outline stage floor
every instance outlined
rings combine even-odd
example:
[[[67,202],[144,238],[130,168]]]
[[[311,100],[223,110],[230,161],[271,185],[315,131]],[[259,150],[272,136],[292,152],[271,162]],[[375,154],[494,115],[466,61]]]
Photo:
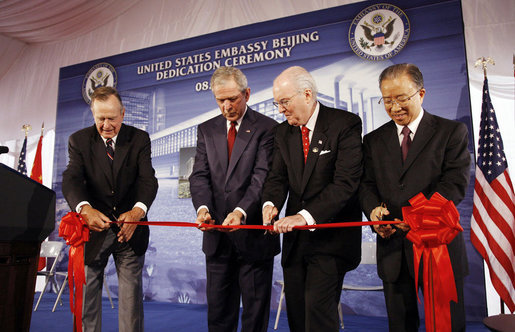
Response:
[[[156,302],[144,302],[145,322],[145,331],[156,331],[207,331],[207,306],[203,305]],[[63,306],[58,305],[55,312],[51,311],[56,298],[55,294],[49,293],[44,296],[37,311],[32,313],[30,332],[72,331],[72,316],[70,312],[68,293],[63,299]],[[353,332],[380,332],[387,331],[387,319],[383,317],[377,317],[346,315],[344,319],[345,327],[344,331]],[[102,332],[117,332],[117,302],[115,298],[114,303],[116,308],[112,309],[106,296],[103,300]],[[273,329],[275,321],[276,311],[271,311],[268,332],[289,332],[286,312],[282,310],[277,330]],[[467,332],[485,332],[490,331],[480,322],[467,322]],[[425,331],[423,321],[419,331]],[[39,292],[35,295],[34,306],[36,302]]]

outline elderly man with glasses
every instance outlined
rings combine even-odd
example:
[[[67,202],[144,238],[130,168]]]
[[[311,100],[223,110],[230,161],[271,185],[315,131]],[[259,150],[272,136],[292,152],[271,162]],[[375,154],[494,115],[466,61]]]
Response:
[[[294,226],[330,223],[360,220],[361,216],[357,193],[362,172],[361,121],[358,115],[325,106],[317,100],[317,88],[313,77],[303,68],[295,66],[285,70],[273,81],[273,92],[275,103],[288,120],[277,127],[271,168],[264,186],[263,197],[263,223],[268,224],[275,218],[288,197],[285,216],[274,223],[274,232],[283,233],[282,264],[284,275],[286,305],[290,331],[338,331],[338,305],[345,273],[359,265],[361,244],[361,227],[322,229],[311,231],[292,230]]]
[[[364,164],[364,173],[360,186],[359,194],[362,208],[366,216],[371,220],[402,220],[402,207],[409,205],[409,199],[421,192],[429,199],[436,191],[457,205],[464,197],[469,180],[470,155],[468,149],[468,132],[465,124],[433,115],[423,109],[422,105],[426,92],[421,71],[414,64],[398,64],[386,68],[381,74],[379,80],[380,89],[383,97],[380,101],[392,120],[364,137],[363,142]],[[377,265],[379,277],[383,280],[384,291],[390,331],[418,331],[419,323],[416,288],[414,286],[414,271],[412,243],[404,237],[410,228],[403,222],[394,226],[389,225],[372,227],[377,234]],[[453,270],[458,297],[458,303],[450,302],[452,331],[465,331],[465,316],[463,294],[463,279],[468,273],[468,264],[463,237],[461,233],[447,246]]]

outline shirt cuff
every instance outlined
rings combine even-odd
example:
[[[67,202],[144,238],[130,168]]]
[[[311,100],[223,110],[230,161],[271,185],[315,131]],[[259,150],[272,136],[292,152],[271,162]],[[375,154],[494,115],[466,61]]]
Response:
[[[306,221],[308,226],[309,225],[315,225],[316,223],[314,219],[310,213],[306,210],[304,209],[298,212]],[[310,231],[314,231],[316,229],[310,229]]]
[[[146,216],[148,209],[146,205],[145,204],[141,202],[137,202],[134,206],[134,207],[138,207],[142,209],[144,212],[145,213],[144,216]]]
[[[208,211],[209,214],[209,209],[206,205],[202,205],[196,210],[197,215],[198,215],[199,211],[204,208]]]
[[[92,205],[87,201],[82,201],[78,203],[75,209],[76,212],[79,213],[81,212],[83,206],[86,205]]]
[[[242,213],[243,215],[243,220],[242,218],[241,223],[242,225],[246,224],[246,220],[247,216],[246,212],[241,208],[240,207],[236,207],[234,210],[234,211],[238,211]]]
[[[274,207],[275,206],[273,202],[269,201],[267,201],[263,204],[262,208],[263,210],[266,206],[270,206]]]

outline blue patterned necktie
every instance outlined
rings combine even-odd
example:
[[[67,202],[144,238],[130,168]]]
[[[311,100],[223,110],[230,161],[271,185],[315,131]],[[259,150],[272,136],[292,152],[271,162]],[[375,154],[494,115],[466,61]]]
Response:
[[[113,147],[114,141],[110,138],[106,140],[106,150],[107,156],[111,166],[112,166],[114,157],[114,149]]]

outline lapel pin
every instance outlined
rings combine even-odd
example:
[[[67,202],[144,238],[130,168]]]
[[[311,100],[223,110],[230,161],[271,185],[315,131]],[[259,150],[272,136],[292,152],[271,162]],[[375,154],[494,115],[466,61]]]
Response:
[[[317,152],[319,151],[317,147],[315,147],[311,150],[315,153],[319,153]]]
[[[246,132],[248,133],[252,132],[251,131],[247,129]]]
[[[320,145],[323,143],[322,140],[319,140],[318,143]]]

